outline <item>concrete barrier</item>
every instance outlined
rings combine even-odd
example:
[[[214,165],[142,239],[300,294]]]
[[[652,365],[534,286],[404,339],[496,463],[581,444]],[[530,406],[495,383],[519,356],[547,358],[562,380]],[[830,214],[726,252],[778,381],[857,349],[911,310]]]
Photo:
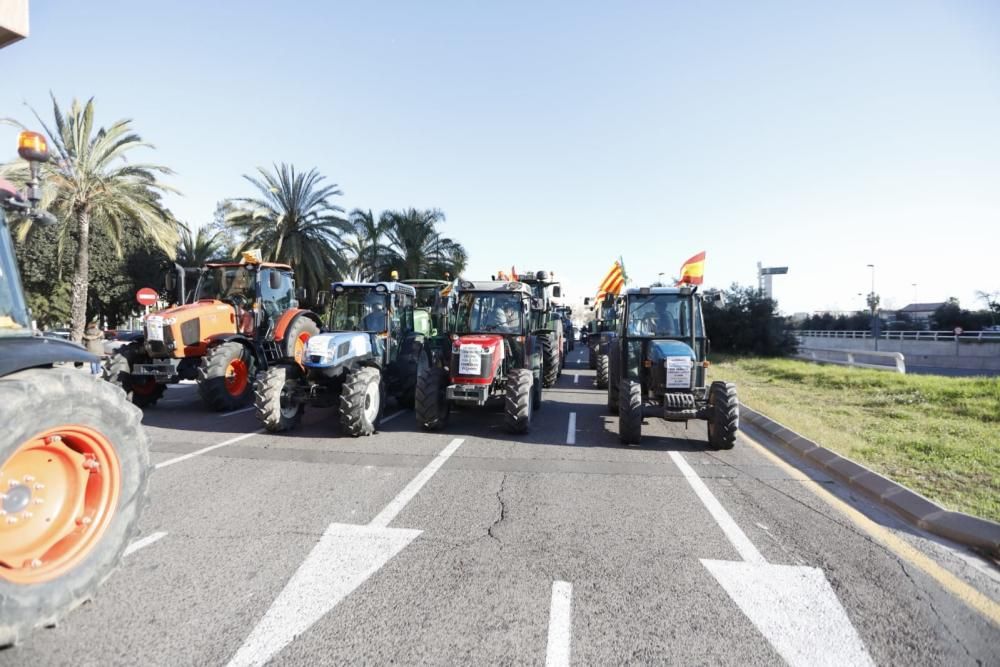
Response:
[[[912,366],[947,369],[958,369],[970,371],[1000,372],[1000,343],[960,339],[949,341],[895,340],[879,339],[878,344],[878,352],[898,352],[904,355],[907,366]],[[800,350],[821,349],[850,350],[855,352],[876,350],[874,340],[870,338],[842,338],[799,335]]]

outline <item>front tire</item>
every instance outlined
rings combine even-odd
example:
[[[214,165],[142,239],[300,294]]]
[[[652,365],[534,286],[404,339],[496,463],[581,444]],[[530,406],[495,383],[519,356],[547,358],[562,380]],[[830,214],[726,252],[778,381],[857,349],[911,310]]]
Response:
[[[505,403],[505,426],[509,432],[517,434],[527,433],[530,428],[532,408],[533,382],[533,375],[529,369],[513,369],[508,374],[506,380]]]
[[[154,406],[162,397],[166,389],[165,385],[157,383],[153,377],[137,377],[132,374],[132,370],[135,364],[149,361],[142,343],[131,343],[120,348],[114,352],[105,364],[103,374],[105,380],[123,389],[131,402],[141,408]]]
[[[428,367],[418,377],[415,393],[415,412],[417,421],[424,430],[437,430],[443,428],[448,421],[450,410],[445,394],[449,378],[447,373],[444,369],[437,367]]]
[[[383,394],[381,384],[381,375],[378,369],[370,367],[361,367],[352,372],[345,380],[341,391],[339,409],[340,426],[343,433],[353,437],[372,435],[376,430],[383,406]]]
[[[622,443],[628,445],[640,444],[643,418],[643,403],[640,383],[629,380],[624,382],[621,387],[619,406],[619,436]]]
[[[604,389],[608,387],[609,377],[609,361],[607,355],[601,355],[597,357],[596,370],[596,386],[600,389]]]
[[[37,627],[53,625],[76,607],[91,598],[103,582],[119,567],[126,547],[138,533],[138,520],[147,500],[149,465],[149,440],[140,423],[142,414],[117,387],[76,370],[31,369],[0,377],[0,471],[4,472],[3,505],[8,517],[19,521],[5,524],[0,551],[0,631],[0,647],[17,643]],[[32,483],[8,485],[7,480],[12,475],[35,477]],[[61,493],[66,502],[57,502]]]
[[[555,385],[561,372],[560,363],[560,356],[555,333],[546,333],[539,337],[541,342],[543,361],[542,365],[543,377],[543,387],[550,388]]]
[[[254,375],[255,363],[251,351],[239,342],[226,342],[210,348],[204,357],[198,371],[198,380],[199,394],[206,406],[215,411],[232,411],[250,403],[254,395],[252,379]]]
[[[619,410],[619,392],[621,380],[621,374],[619,368],[620,362],[617,348],[613,346],[609,349],[608,355],[601,355],[608,358],[609,375],[608,386],[608,409],[613,414],[618,414]]]
[[[708,421],[708,435],[709,445],[715,449],[729,450],[734,447],[739,427],[739,403],[736,385],[732,383],[717,381],[710,384],[709,395],[709,404],[711,409]]]
[[[293,429],[300,423],[305,407],[303,403],[293,399],[293,390],[302,378],[297,366],[281,364],[270,368],[258,374],[254,384],[254,398],[255,414],[268,432],[281,432]]]

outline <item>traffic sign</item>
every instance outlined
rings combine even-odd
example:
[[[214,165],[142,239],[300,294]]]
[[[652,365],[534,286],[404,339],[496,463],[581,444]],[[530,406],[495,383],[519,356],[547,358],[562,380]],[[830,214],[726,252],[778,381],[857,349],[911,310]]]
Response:
[[[158,296],[156,291],[151,288],[146,287],[139,289],[136,293],[136,300],[140,305],[149,306],[156,303]]]
[[[957,335],[961,335],[963,332],[963,328],[961,327],[955,327],[954,330],[954,334]]]

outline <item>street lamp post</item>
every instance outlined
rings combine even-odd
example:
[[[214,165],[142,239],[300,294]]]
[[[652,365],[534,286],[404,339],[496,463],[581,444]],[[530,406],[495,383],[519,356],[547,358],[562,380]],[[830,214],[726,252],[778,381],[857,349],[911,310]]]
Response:
[[[879,324],[876,316],[879,300],[875,292],[875,264],[867,264],[867,267],[871,269],[871,291],[868,298],[868,304],[870,308],[872,317],[872,329],[874,344],[874,350],[878,351]]]

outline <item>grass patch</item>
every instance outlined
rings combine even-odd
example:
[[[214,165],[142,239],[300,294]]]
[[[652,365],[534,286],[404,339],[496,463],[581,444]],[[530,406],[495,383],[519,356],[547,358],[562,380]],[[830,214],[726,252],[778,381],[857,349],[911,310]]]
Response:
[[[883,371],[817,364],[795,360],[754,358],[719,358],[709,370],[710,379],[736,382],[742,402],[805,436],[867,466],[950,508],[1000,522],[1000,378],[957,378],[923,375],[904,375]]]

